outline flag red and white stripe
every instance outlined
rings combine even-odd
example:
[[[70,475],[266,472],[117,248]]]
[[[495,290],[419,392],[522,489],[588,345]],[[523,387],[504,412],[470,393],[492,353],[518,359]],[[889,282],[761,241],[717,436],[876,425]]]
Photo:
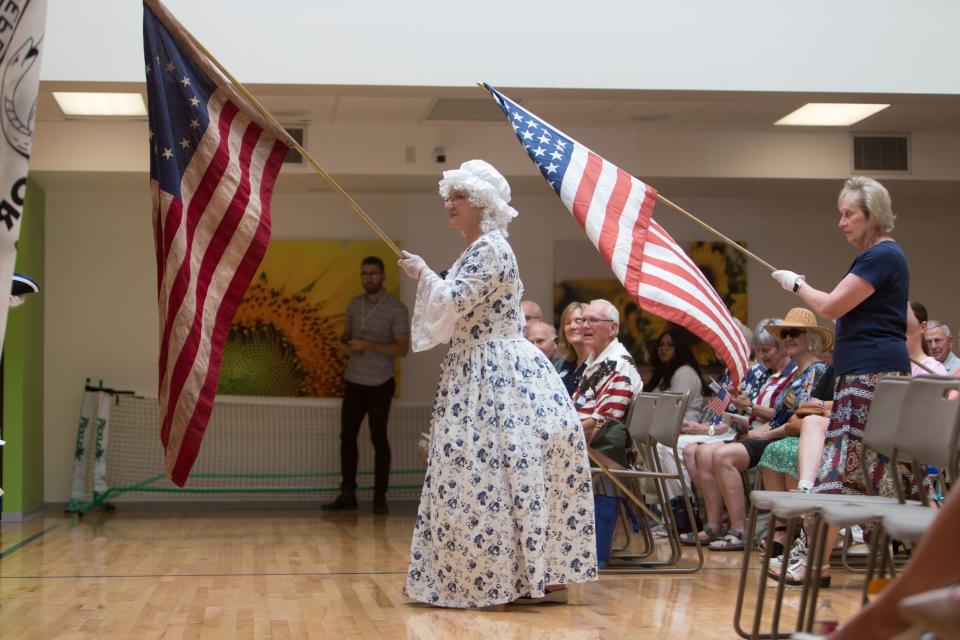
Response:
[[[271,232],[270,199],[288,146],[275,130],[218,77],[181,31],[175,38],[167,31],[183,30],[158,2],[145,6],[145,43],[152,142],[151,184],[158,281],[158,299],[161,339],[159,358],[159,418],[166,470],[172,481],[183,487],[196,458],[212,411],[224,346],[234,314],[265,252]]]
[[[506,115],[521,144],[629,293],[635,298],[642,309],[686,328],[709,344],[728,365],[734,384],[738,384],[748,367],[749,349],[746,339],[724,303],[700,270],[661,226],[651,219],[657,195],[655,190],[561,132],[491,87],[485,85]]]
[[[709,344],[729,366],[734,384],[744,375],[749,365],[749,347],[743,334],[724,303],[698,267],[660,225],[651,219],[657,191],[575,142],[575,146],[560,188],[561,199],[627,290],[645,310],[686,328]]]

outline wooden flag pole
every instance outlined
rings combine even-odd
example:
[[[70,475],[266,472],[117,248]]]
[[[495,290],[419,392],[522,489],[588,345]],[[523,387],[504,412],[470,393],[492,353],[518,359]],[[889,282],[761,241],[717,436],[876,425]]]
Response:
[[[927,372],[928,374],[933,375],[940,375],[925,365],[921,362],[911,357],[910,359],[912,363],[916,365]]]
[[[767,268],[772,272],[777,270],[775,267],[757,256],[713,227],[705,223],[686,210],[671,201],[662,195],[658,193],[657,198],[677,211],[695,223],[718,237],[726,244]]]
[[[403,257],[401,250],[353,199],[319,164],[302,146],[287,133],[285,129],[263,105],[240,83],[229,72],[188,30],[183,29],[182,33],[189,37],[192,43],[232,84],[234,88],[250,102],[252,106],[276,128],[286,136],[287,144],[300,153],[317,172],[330,186],[337,193],[342,197],[353,210],[399,258]]]

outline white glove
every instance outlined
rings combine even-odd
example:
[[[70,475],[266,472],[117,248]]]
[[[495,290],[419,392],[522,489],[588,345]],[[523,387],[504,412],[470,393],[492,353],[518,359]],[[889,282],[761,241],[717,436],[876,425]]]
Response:
[[[423,270],[428,268],[426,262],[419,256],[405,251],[401,251],[404,257],[398,261],[398,264],[405,273],[412,278],[418,281]]]
[[[794,272],[787,270],[777,270],[772,273],[772,277],[786,290],[795,293],[798,291],[800,285],[805,282],[805,276],[797,274]]]

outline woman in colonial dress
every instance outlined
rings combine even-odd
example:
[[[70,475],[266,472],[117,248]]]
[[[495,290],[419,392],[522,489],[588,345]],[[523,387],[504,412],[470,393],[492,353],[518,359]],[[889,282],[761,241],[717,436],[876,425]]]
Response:
[[[468,246],[443,278],[432,271],[420,257],[405,252],[399,266],[419,283],[410,339],[415,352],[449,341],[435,398],[427,469],[413,536],[405,594],[413,599],[449,608],[500,607],[508,603],[567,602],[565,585],[597,579],[593,499],[584,434],[572,402],[552,364],[522,335],[522,287],[514,254],[506,239],[506,226],[518,213],[508,205],[511,190],[503,176],[483,160],[470,160],[456,170],[444,172],[440,187],[450,226],[464,234]]]

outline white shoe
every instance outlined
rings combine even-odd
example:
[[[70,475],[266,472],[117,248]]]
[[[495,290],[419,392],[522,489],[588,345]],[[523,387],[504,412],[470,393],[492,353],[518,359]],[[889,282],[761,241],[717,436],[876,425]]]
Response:
[[[864,532],[862,528],[858,525],[853,525],[851,528],[851,532],[852,540],[853,544],[865,544]]]
[[[796,564],[799,560],[807,558],[807,548],[805,535],[801,532],[801,534],[796,540],[789,553],[787,564],[789,566]],[[769,568],[769,572],[771,576],[778,577],[782,569],[783,561],[783,555],[770,559]]]
[[[654,537],[658,537],[662,538],[665,537],[669,537],[665,527],[662,525],[658,525],[651,528],[651,533]]]

